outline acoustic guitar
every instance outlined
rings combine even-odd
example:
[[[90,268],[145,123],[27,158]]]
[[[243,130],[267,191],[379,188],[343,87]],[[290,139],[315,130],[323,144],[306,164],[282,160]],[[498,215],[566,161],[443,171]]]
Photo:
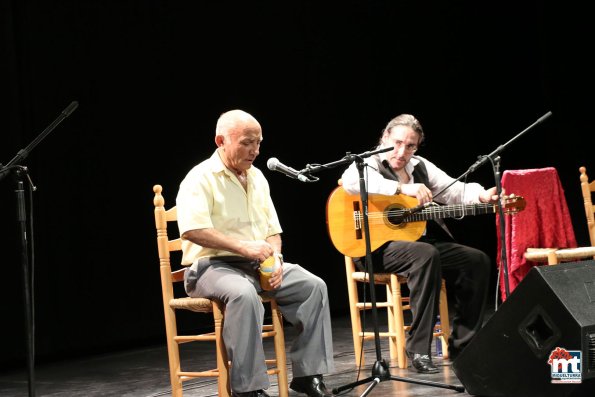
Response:
[[[386,242],[395,240],[416,241],[421,237],[426,227],[426,220],[446,218],[461,218],[465,216],[470,216],[496,213],[500,205],[489,203],[442,205],[431,203],[419,206],[416,198],[401,194],[388,196],[375,194],[369,194],[368,199],[368,216],[371,250],[375,250]],[[366,253],[363,218],[363,206],[359,194],[351,195],[346,192],[343,187],[339,186],[332,191],[328,199],[326,208],[327,226],[332,243],[342,254],[352,257],[364,257]],[[524,209],[526,205],[524,197],[511,195],[502,202],[504,214],[514,214]]]

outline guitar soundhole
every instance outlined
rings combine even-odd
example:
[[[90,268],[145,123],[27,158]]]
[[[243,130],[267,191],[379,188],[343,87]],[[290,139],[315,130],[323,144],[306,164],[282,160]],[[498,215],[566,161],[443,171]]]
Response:
[[[403,223],[403,209],[406,207],[396,204],[392,204],[394,205],[387,206],[385,212],[384,220],[386,225],[392,229],[396,229],[404,227],[406,223]]]

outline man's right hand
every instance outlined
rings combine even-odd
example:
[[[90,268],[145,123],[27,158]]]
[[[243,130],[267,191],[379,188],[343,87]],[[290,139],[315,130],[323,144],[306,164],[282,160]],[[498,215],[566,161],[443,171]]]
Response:
[[[272,246],[267,242],[263,240],[251,241],[245,240],[240,241],[244,252],[243,255],[248,258],[257,260],[261,262],[265,261],[266,259],[274,254],[274,250]]]
[[[432,193],[424,184],[418,183],[411,184],[401,184],[401,193],[412,197],[416,197],[420,205],[427,203],[432,202],[433,198]]]

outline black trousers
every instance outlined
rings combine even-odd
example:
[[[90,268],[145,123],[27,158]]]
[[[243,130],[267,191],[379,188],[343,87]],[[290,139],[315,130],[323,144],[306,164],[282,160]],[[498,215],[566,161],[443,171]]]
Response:
[[[452,330],[449,342],[449,352],[453,359],[467,345],[482,326],[489,282],[491,262],[489,257],[483,252],[477,249],[459,244],[453,241],[443,241],[423,237],[417,241],[394,241],[387,243],[372,253],[372,258],[375,272],[391,272],[408,278],[407,286],[410,292],[410,302],[412,314],[411,328],[407,335],[407,351],[429,355],[432,335],[438,312],[441,279],[445,278],[448,294],[454,302],[450,301],[452,324]],[[362,266],[365,258],[356,259],[356,264]]]

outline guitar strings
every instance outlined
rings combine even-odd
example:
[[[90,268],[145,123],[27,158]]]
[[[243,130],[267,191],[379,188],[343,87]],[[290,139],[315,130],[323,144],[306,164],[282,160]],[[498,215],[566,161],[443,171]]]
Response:
[[[408,214],[408,209],[394,209],[386,211],[376,211],[368,213],[368,219],[383,219],[387,217],[411,219],[417,219],[419,222],[435,215],[456,216],[457,213],[462,213],[463,216],[470,213],[474,214],[477,212],[484,212],[488,209],[490,209],[495,206],[489,203],[471,204],[460,204],[449,206],[446,209],[445,206],[441,206],[436,203],[432,203],[432,207],[425,208],[418,212],[412,214]],[[359,220],[363,219],[363,214],[359,211],[354,211],[354,217]]]
[[[460,220],[467,214],[477,215],[476,214],[485,214],[495,212],[498,206],[492,203],[458,204],[441,206],[437,203],[431,201],[431,206],[414,213],[408,213],[412,208],[407,208],[391,209],[387,211],[373,211],[368,213],[368,219],[377,222],[379,219],[382,223],[387,218],[407,220],[407,222],[418,221],[423,221],[436,218],[438,214],[444,217],[453,217]],[[508,204],[515,203],[520,200],[519,204],[506,209],[506,211],[513,214],[524,208],[522,197],[518,196],[505,201]],[[359,211],[354,211],[354,219],[359,226],[363,218],[363,214]],[[457,218],[455,215],[462,214]]]

